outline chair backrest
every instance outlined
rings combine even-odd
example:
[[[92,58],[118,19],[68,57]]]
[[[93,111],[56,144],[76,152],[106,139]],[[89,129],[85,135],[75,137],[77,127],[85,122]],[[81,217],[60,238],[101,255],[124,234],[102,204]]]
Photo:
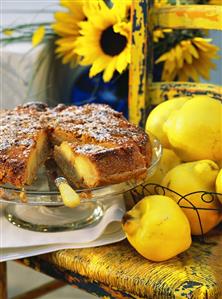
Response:
[[[147,41],[150,35],[149,30],[148,15],[150,7],[150,3],[149,0],[133,0],[132,9],[132,42],[130,71],[129,88],[129,120],[134,123],[143,126],[145,122],[146,115],[146,111],[148,106],[148,96],[147,91],[148,81],[151,81],[151,59],[148,59],[148,53],[151,46]]]
[[[222,6],[208,5],[173,5],[163,6],[159,8],[154,8],[150,0],[133,0],[132,13],[132,22],[133,26],[132,35],[132,56],[130,68],[129,97],[129,117],[130,121],[143,127],[145,124],[147,115],[151,105],[156,105],[170,97],[187,94],[209,94],[216,98],[222,99],[222,87],[210,84],[205,84],[185,82],[178,82],[152,83],[153,56],[152,52],[152,28],[157,26],[161,28],[180,29],[195,29],[222,30]]]

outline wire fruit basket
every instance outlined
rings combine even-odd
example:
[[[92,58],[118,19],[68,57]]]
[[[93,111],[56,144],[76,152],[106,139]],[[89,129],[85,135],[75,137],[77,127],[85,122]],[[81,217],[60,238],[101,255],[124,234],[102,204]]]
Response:
[[[207,217],[210,217],[212,212],[217,213],[222,215],[222,207],[212,208],[212,203],[220,197],[222,198],[222,194],[220,193],[204,191],[196,191],[183,195],[182,195],[175,191],[167,187],[158,184],[152,183],[145,183],[127,192],[126,197],[131,206],[135,205],[139,201],[146,196],[157,194],[158,195],[164,195],[176,199],[177,204],[183,209],[193,213],[193,215],[196,219],[197,226],[200,232],[198,239],[202,242],[206,242],[207,240],[206,236],[204,232],[204,226],[202,214],[203,211],[209,214]],[[199,198],[199,205],[194,204],[192,197],[194,196]],[[218,223],[222,220],[220,216]]]

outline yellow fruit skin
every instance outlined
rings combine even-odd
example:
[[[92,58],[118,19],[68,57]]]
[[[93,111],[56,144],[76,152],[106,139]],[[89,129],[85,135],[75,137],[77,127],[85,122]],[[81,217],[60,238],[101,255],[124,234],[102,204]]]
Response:
[[[156,195],[152,195],[146,197],[136,204],[133,209],[126,213],[123,219],[123,229],[125,232],[128,240],[131,244],[141,255],[150,260],[155,261],[165,261],[188,249],[191,244],[191,235],[189,222],[182,210],[172,199],[166,196]]]
[[[220,101],[206,96],[196,96],[188,101],[179,109],[171,113],[169,117],[163,126],[163,130],[167,137],[172,147],[181,159],[186,162],[204,159],[209,159],[215,161],[222,160],[222,106]]]
[[[217,196],[219,197],[218,198],[221,204],[222,204],[222,170],[221,168],[217,176],[216,181],[216,192],[219,193],[221,194]]]
[[[146,131],[151,133],[159,139],[163,147],[167,148],[171,148],[168,138],[166,134],[163,130],[163,126],[165,122],[168,118],[172,111],[178,110],[185,102],[189,100],[189,97],[181,97],[179,98],[173,99],[163,102],[153,109],[151,113],[149,115],[147,120],[145,129]]]
[[[148,176],[142,184],[138,186],[134,189],[135,193],[140,195],[143,196],[147,196],[152,194],[156,194],[155,184],[161,184],[163,178],[168,171],[177,165],[181,163],[180,159],[179,158],[174,152],[174,151],[169,149],[163,148],[161,158],[154,173],[151,177]],[[127,193],[124,195],[127,201],[130,202],[131,197],[131,193]],[[147,185],[149,184],[153,184],[151,186]]]
[[[181,163],[181,161],[177,155],[175,154],[173,150],[169,149],[163,148],[162,155],[159,163],[156,170],[153,175],[149,178],[148,178],[144,184],[151,183],[161,184],[163,178],[168,171],[177,165]]]
[[[215,182],[217,175],[219,171],[217,164],[210,160],[203,160],[199,161],[191,162],[181,164],[175,167],[168,172],[165,176],[161,184],[166,187],[178,193],[183,196],[193,192],[200,191],[215,192]],[[207,233],[209,231],[218,224],[221,218],[220,204],[215,195],[212,199],[212,195],[205,195],[203,201],[201,198],[201,193],[197,193],[188,196],[187,198],[189,202],[183,199],[179,202],[180,206],[193,208],[191,207],[195,206],[196,208],[213,209],[218,209],[216,210],[198,210],[200,217],[203,230],[203,233]],[[190,223],[192,235],[201,235],[202,232],[197,212],[193,209],[183,208],[183,210],[187,217]],[[171,197],[178,203],[180,196],[170,191],[166,191],[166,195]]]

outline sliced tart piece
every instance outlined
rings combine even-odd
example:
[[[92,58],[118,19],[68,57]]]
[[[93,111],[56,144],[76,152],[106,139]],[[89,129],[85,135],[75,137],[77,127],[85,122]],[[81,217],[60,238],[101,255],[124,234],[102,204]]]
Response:
[[[0,184],[9,183],[17,187],[22,187],[27,184],[30,185],[33,181],[40,165],[48,158],[49,148],[48,140],[46,131],[42,126],[39,120],[39,113],[34,109],[20,107],[16,109],[3,111],[0,112]]]
[[[124,116],[107,105],[101,104],[88,104],[81,106],[66,106],[60,104],[45,115],[46,120],[45,121],[48,125],[50,132],[50,139],[53,144],[60,145],[63,141],[76,142],[82,144],[94,144],[101,145],[105,143],[111,144],[116,147],[125,147],[129,145],[130,147],[134,146],[139,148],[139,150],[145,159],[148,167],[151,162],[152,152],[149,137],[142,129],[128,122]]]
[[[119,183],[131,179],[135,179],[145,177],[147,169],[146,166],[146,162],[143,155],[140,153],[139,148],[133,145],[121,146],[116,145],[116,146],[105,144],[98,145],[94,144],[85,144],[69,143],[65,141],[59,146],[55,146],[54,153],[54,158],[57,164],[69,181],[79,187],[88,187],[90,188],[110,184]]]

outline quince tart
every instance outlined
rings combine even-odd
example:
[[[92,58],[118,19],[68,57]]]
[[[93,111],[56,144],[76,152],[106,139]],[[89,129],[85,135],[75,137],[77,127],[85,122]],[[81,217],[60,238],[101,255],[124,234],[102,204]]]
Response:
[[[20,187],[26,184],[31,184],[36,175],[36,171],[41,164],[45,162],[47,158],[52,157],[67,179],[72,183],[79,187],[93,187],[122,182],[131,179],[142,178],[146,176],[147,169],[151,162],[152,152],[149,137],[144,131],[126,120],[121,113],[115,111],[106,105],[100,104],[89,104],[82,106],[66,106],[61,104],[54,108],[48,108],[46,105],[30,103],[16,108],[12,110],[7,110],[0,113],[1,132],[0,147],[0,183],[10,183],[16,186]]]

